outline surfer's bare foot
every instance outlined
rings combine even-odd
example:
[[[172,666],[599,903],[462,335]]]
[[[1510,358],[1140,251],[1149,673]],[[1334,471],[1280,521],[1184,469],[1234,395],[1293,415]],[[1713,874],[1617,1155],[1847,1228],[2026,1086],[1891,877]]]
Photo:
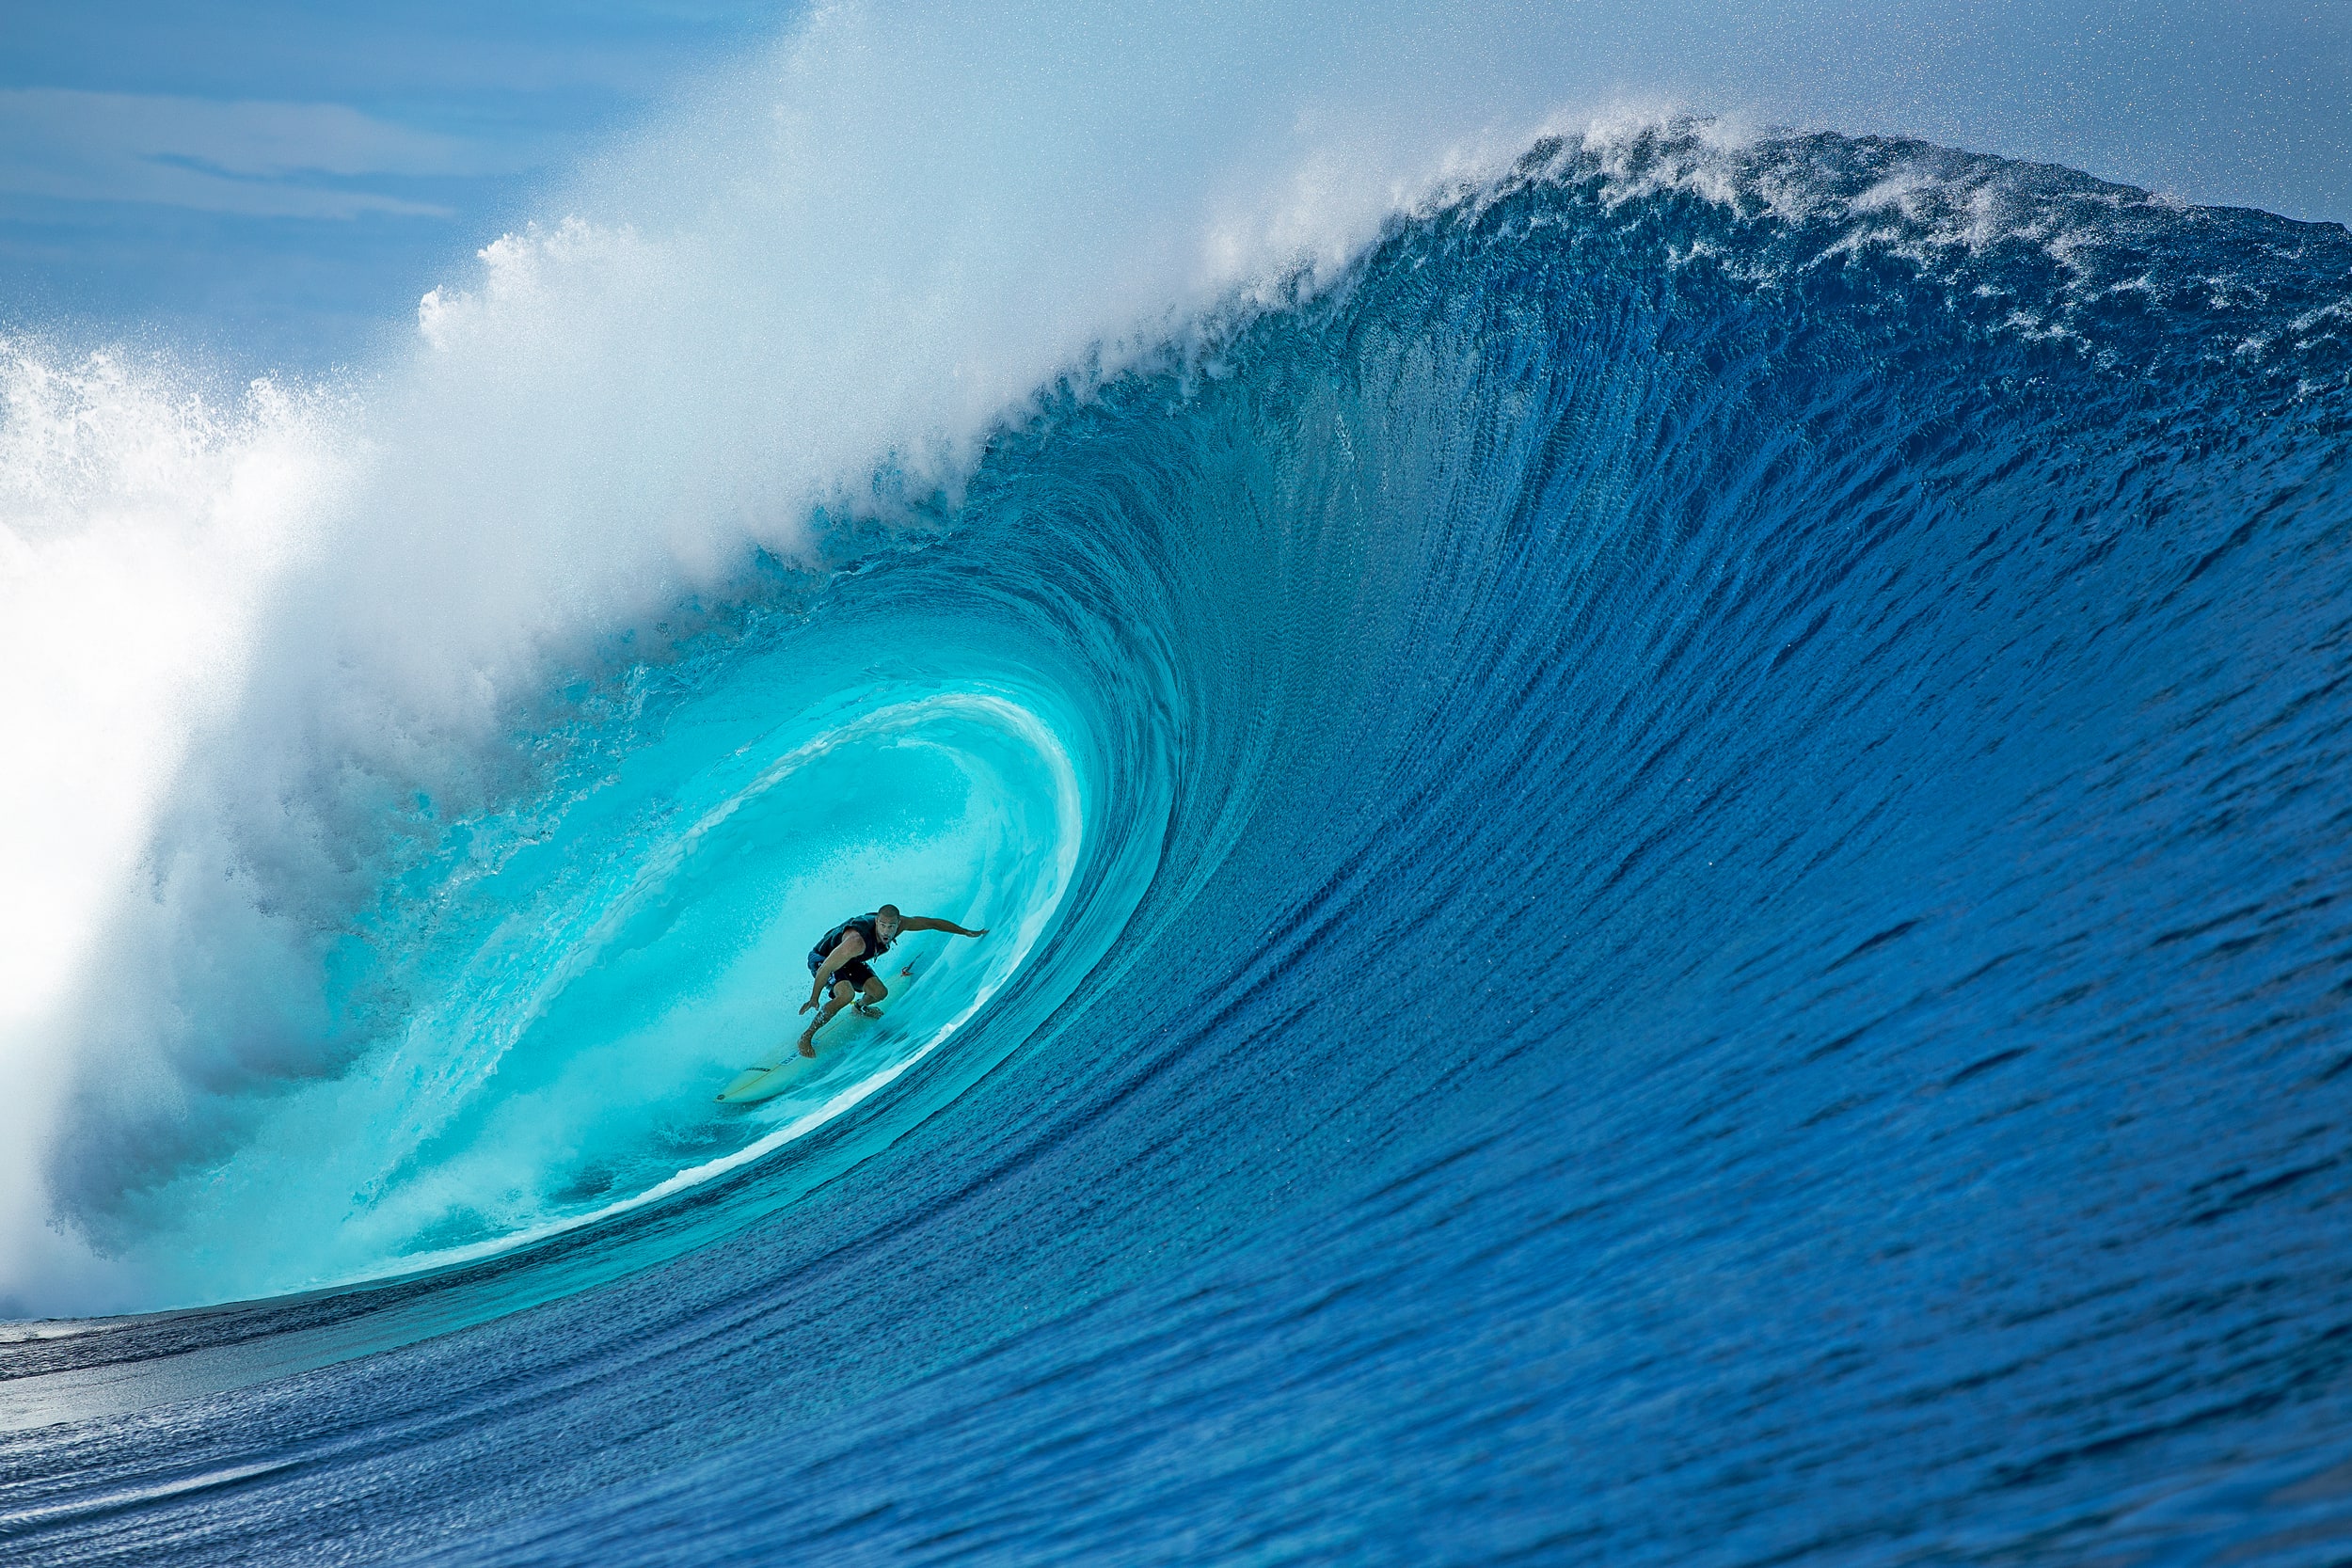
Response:
[[[805,1057],[813,1058],[816,1053],[814,1039],[814,1029],[802,1035],[798,1042],[799,1053]]]
[[[867,1004],[860,1003],[855,1005],[855,1009],[860,1015],[870,1019],[882,1016],[879,1008]]]

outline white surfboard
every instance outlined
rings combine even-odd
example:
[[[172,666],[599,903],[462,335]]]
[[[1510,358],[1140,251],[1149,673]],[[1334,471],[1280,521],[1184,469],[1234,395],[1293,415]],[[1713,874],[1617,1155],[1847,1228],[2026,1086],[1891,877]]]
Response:
[[[758,1064],[745,1069],[715,1096],[720,1102],[749,1103],[767,1099],[780,1092],[815,1065],[814,1059],[800,1056],[794,1044],[787,1040],[782,1060]]]

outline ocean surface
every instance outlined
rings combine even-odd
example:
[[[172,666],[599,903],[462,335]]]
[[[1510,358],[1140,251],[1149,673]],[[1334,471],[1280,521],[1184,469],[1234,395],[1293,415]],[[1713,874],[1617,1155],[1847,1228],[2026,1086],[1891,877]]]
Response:
[[[2344,1563],[2352,1555],[2352,242],[2341,227],[2166,202],[2074,173],[1887,139],[1714,135],[1665,121],[1609,137],[1551,137],[1396,214],[1344,260],[1164,321],[1120,358],[1048,377],[959,455],[906,453],[788,518],[809,545],[728,554],[667,609],[565,643],[530,691],[433,732],[360,705],[253,698],[200,737],[150,842],[151,899],[109,927],[140,995],[85,1003],[47,1190],[112,1275],[96,1316],[21,1291],[0,1337],[0,1556],[12,1563]],[[794,1027],[812,939],[883,898],[991,931],[903,943],[881,1022],[834,1025],[817,1072],[753,1108],[713,1093]]]

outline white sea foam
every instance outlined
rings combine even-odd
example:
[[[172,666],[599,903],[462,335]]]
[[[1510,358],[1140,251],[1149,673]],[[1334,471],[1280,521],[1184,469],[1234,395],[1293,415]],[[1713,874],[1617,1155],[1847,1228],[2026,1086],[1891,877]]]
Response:
[[[163,367],[115,356],[65,356],[48,345],[17,340],[0,347],[0,660],[8,673],[5,723],[10,765],[0,771],[0,863],[7,866],[7,897],[0,900],[0,1305],[39,1284],[54,1296],[112,1304],[79,1252],[53,1232],[38,1163],[49,1149],[67,1069],[71,990],[138,983],[96,962],[92,939],[108,907],[131,889],[156,811],[196,732],[230,708],[252,651],[252,622],[261,598],[299,551],[339,465],[325,433],[341,412],[322,398],[292,396],[264,382],[225,404]]]

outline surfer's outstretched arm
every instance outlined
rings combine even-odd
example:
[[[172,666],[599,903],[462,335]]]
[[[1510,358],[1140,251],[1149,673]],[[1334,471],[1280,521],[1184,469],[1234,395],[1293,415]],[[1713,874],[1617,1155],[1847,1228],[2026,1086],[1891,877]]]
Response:
[[[910,917],[903,921],[901,928],[905,930],[938,930],[963,937],[977,938],[987,934],[987,928],[970,929],[953,922],[936,917]]]

